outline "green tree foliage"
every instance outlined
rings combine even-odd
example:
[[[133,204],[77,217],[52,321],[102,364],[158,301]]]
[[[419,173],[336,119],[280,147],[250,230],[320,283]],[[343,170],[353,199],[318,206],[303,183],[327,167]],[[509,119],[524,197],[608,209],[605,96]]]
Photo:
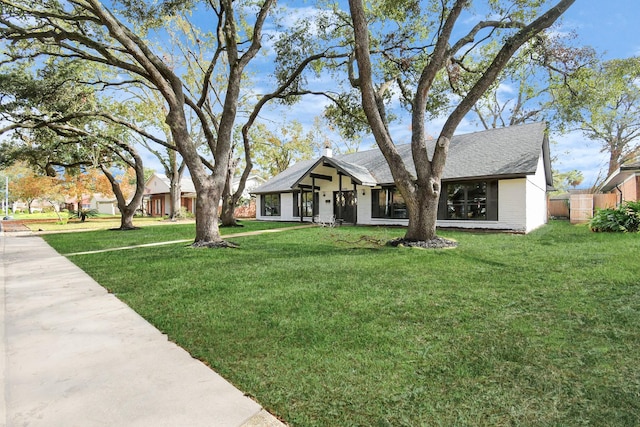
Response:
[[[298,121],[294,121],[287,123],[283,123],[276,131],[270,130],[262,124],[260,124],[254,127],[253,148],[256,165],[265,177],[272,177],[285,170],[298,161],[312,159],[320,150],[320,144],[314,140],[314,135],[311,133],[305,133],[302,125]]]
[[[80,62],[66,59],[50,59],[39,69],[34,63],[29,67],[4,65],[4,75],[0,80],[0,90],[5,96],[0,105],[0,116],[8,125],[0,130],[0,134],[9,134],[12,141],[3,143],[0,149],[0,156],[3,162],[10,163],[20,160],[28,162],[34,168],[50,176],[57,176],[63,167],[68,174],[84,174],[89,169],[100,169],[109,181],[122,215],[121,229],[133,229],[132,218],[141,202],[144,190],[143,167],[141,158],[132,146],[130,129],[113,122],[108,103],[100,99],[94,86],[81,83],[95,76],[93,71]],[[117,170],[124,172],[130,168],[136,170],[136,192],[129,200],[124,193]]]
[[[622,164],[637,157],[640,145],[640,57],[626,58],[600,62],[592,66],[579,70],[576,77],[568,82],[563,80],[556,83],[553,88],[554,100],[559,109],[558,114],[560,120],[565,123],[564,130],[580,130],[585,136],[601,145],[601,151],[609,156],[607,175],[611,174]]]
[[[207,63],[202,64],[199,85],[193,91],[194,97],[185,88],[189,83],[187,78],[166,53],[155,48],[148,29],[157,29],[167,15],[192,10],[196,3],[182,0],[151,2],[136,0],[124,0],[106,4],[98,0],[75,1],[61,0],[38,2],[27,0],[1,0],[0,34],[7,46],[14,46],[1,60],[5,61],[24,62],[31,57],[73,57],[83,61],[104,66],[113,71],[112,76],[103,82],[110,88],[134,84],[147,86],[161,93],[168,112],[165,120],[171,130],[172,139],[188,166],[198,194],[198,205],[195,244],[205,246],[223,244],[218,228],[217,208],[227,174],[231,147],[231,138],[236,119],[239,94],[245,68],[261,48],[262,28],[274,1],[267,0],[262,4],[224,0],[217,2],[198,3],[199,11],[212,17],[208,22],[215,28],[215,47],[209,51]],[[189,132],[186,109],[194,111],[202,127],[213,161],[203,159]],[[216,115],[209,107],[212,94],[210,78],[218,66],[226,71],[226,87],[218,93],[222,107]],[[256,6],[257,15],[245,15],[245,6]],[[245,24],[244,16],[253,16],[253,25]]]
[[[583,182],[584,178],[583,173],[577,170],[572,170],[567,172],[561,173],[554,170],[553,176],[554,180],[553,184],[555,189],[557,193],[563,193],[567,191],[570,188],[568,187],[575,188]]]
[[[537,36],[535,41],[526,44],[514,57],[500,74],[496,81],[474,106],[472,110],[484,129],[489,129],[545,120],[554,128],[558,125],[554,123],[556,106],[551,95],[552,83],[561,79],[568,82],[575,78],[576,71],[593,62],[596,54],[591,47],[575,47],[576,34],[555,33],[551,34],[544,33]],[[482,65],[482,58],[491,57],[496,44],[490,44],[481,51],[480,57],[464,66],[478,68]],[[469,87],[463,83],[451,86],[454,92],[463,97]]]
[[[226,246],[218,227],[218,202],[222,197],[232,161],[233,136],[239,120],[238,113],[243,86],[250,78],[247,68],[262,49],[263,33],[268,18],[272,15],[275,1],[229,0],[198,2],[183,0],[118,0],[114,2],[59,0],[36,2],[29,0],[0,0],[0,36],[8,48],[0,61],[23,62],[35,57],[71,57],[105,67],[112,72],[101,82],[107,88],[121,88],[130,85],[144,85],[161,94],[167,113],[164,119],[170,130],[173,143],[187,165],[197,193],[195,246]],[[202,39],[194,33],[181,35],[185,44],[177,53],[158,48],[169,32],[192,27],[180,24],[163,27],[170,16],[196,14],[208,27],[207,48],[201,47]],[[252,98],[253,107],[243,133],[246,161],[246,168],[241,177],[245,181],[251,169],[251,152],[248,131],[263,105],[271,99],[295,95],[285,90],[310,62],[291,72],[285,83],[268,94]],[[192,111],[197,118],[206,143],[208,156],[203,156],[200,144],[192,139],[188,111]],[[192,62],[195,67],[186,69],[175,58],[177,54],[190,55],[199,60]]]
[[[356,93],[367,123],[391,170],[396,185],[407,204],[409,226],[405,238],[409,240],[430,240],[434,237],[441,178],[446,160],[449,142],[461,120],[494,85],[517,51],[545,41],[539,34],[551,26],[574,1],[562,0],[555,2],[526,1],[512,2],[495,0],[482,5],[464,0],[434,1],[384,1],[364,4],[361,0],[349,0],[349,12],[341,11],[337,5],[327,12],[301,23],[282,43],[279,57],[284,68],[300,61],[291,58],[312,57],[320,52],[324,54],[323,64],[333,71],[340,95],[324,92],[345,114],[353,117],[357,127],[363,120],[356,115],[351,95]],[[415,173],[404,163],[395,147],[395,141],[388,128],[396,105],[404,106],[411,116],[411,141]],[[435,152],[430,156],[426,149],[427,121],[439,115],[446,115],[446,121],[438,137]],[[305,27],[314,29],[315,40],[296,43]],[[298,93],[306,92],[299,86]],[[460,88],[457,95],[453,88]]]

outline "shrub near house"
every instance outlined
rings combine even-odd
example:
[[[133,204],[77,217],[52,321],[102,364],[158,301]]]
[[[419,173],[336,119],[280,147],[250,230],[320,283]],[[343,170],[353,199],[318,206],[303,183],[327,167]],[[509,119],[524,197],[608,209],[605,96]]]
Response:
[[[602,209],[597,211],[589,223],[591,230],[598,232],[636,232],[640,231],[640,201],[636,202],[627,202],[623,203],[616,208]]]

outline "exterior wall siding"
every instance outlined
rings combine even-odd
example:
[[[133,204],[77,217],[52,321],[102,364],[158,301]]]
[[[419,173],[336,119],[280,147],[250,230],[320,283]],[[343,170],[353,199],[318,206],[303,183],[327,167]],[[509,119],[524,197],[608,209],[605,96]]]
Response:
[[[526,178],[498,180],[498,221],[452,220],[438,220],[437,227],[443,227],[473,229],[506,230],[520,232],[528,232],[546,223],[547,215],[547,209],[546,180],[544,174],[544,168],[541,161],[536,174]],[[331,217],[334,213],[333,206],[333,192],[338,191],[339,181],[336,169],[319,167],[313,172],[333,177],[332,181],[322,180],[316,180],[319,196],[318,214],[322,219]],[[357,223],[364,225],[391,225],[408,226],[408,219],[392,219],[372,218],[371,203],[371,188],[357,185]],[[293,216],[293,193],[280,193],[281,216],[262,216],[262,195],[256,195],[256,219],[267,221],[301,221],[299,216]],[[342,177],[342,191],[352,191],[354,187],[349,177]],[[311,217],[304,217],[304,221],[311,222]]]
[[[527,229],[526,218],[527,214],[526,209],[527,197],[526,199],[527,183],[527,178],[521,178],[517,179],[501,180],[498,183],[498,221],[500,224],[500,228],[502,228],[525,232]]]
[[[640,177],[633,176],[628,179],[619,187],[622,192],[622,201],[635,201],[640,199],[638,199],[640,188],[638,188],[638,182],[640,179]],[[617,193],[619,191],[613,190]]]
[[[541,155],[538,162],[536,173],[527,177],[526,190],[526,232],[529,232],[546,224],[548,217],[548,211],[546,185],[546,180],[543,161],[543,156]]]

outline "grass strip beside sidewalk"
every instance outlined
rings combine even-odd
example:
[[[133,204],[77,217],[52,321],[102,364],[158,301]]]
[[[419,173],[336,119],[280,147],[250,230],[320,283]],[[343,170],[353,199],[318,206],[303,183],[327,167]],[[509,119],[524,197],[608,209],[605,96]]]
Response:
[[[590,233],[586,227],[557,221],[528,235],[446,232],[441,236],[456,239],[460,247],[449,251],[391,248],[377,244],[402,235],[402,229],[348,227],[303,229],[290,232],[241,237],[239,250],[196,250],[172,245],[72,257],[73,261],[195,357],[203,361],[292,426],[362,425],[397,426],[434,425],[498,426],[503,425],[640,425],[640,264],[632,254],[640,254],[640,234]],[[52,238],[54,247],[62,241]]]

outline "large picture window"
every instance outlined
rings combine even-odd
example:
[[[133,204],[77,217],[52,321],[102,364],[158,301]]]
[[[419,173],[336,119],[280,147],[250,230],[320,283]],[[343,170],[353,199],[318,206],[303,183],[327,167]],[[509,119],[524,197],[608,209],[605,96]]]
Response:
[[[318,215],[319,197],[319,193],[317,192],[313,193],[309,192],[295,192],[293,196],[293,202],[294,200],[293,209],[293,217],[300,217],[300,197],[302,197],[302,207],[303,217],[310,217]]]
[[[261,213],[262,216],[281,216],[281,208],[280,194],[262,194]]]
[[[438,220],[448,219],[453,220],[481,220],[498,221],[498,181],[493,179],[488,181],[460,182],[453,182],[443,183],[438,210]],[[386,189],[372,189],[372,218],[379,218],[408,219],[406,205],[400,193],[394,188]]]
[[[497,194],[498,190],[497,180],[490,181],[460,182],[451,182],[443,184],[438,215],[438,219],[465,220],[498,220]]]
[[[386,189],[372,189],[372,218],[385,218],[404,219],[408,218],[406,204],[401,194],[395,188],[390,188]]]
[[[447,219],[464,219],[487,220],[486,182],[476,182],[474,183],[463,183],[451,184],[447,186]]]

